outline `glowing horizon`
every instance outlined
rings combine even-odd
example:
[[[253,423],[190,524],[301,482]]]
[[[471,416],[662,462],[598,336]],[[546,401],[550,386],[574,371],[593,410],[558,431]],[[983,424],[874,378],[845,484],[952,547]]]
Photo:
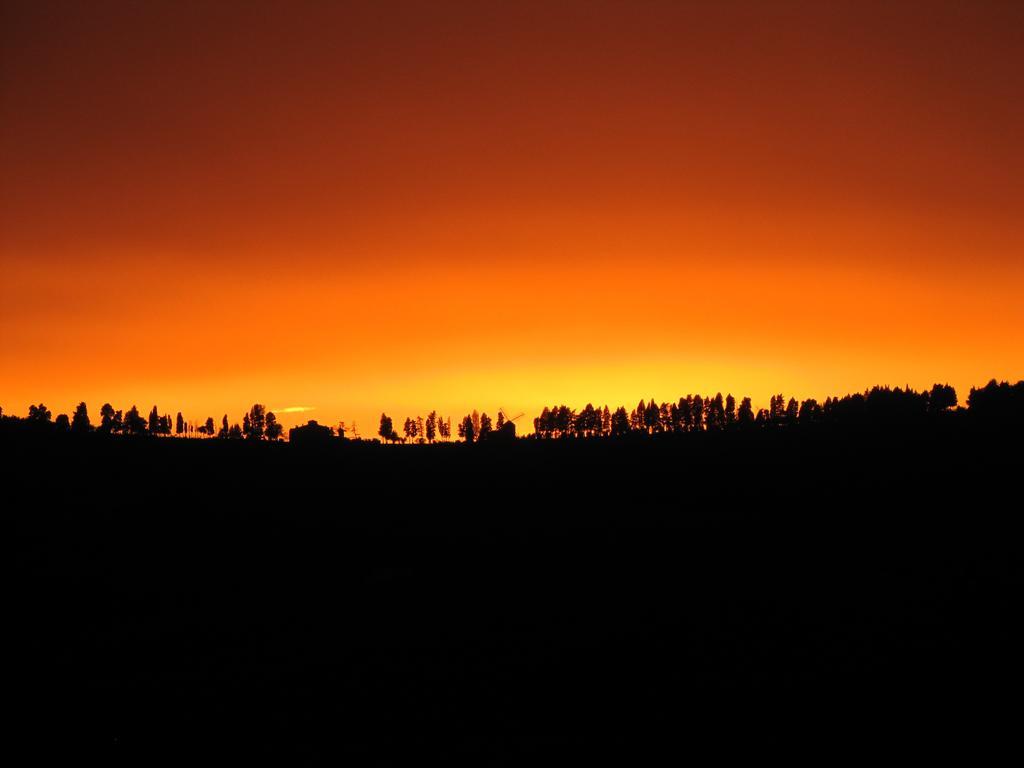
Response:
[[[11,8],[0,28],[0,405],[15,416],[42,401],[57,415],[85,400],[95,424],[102,403],[235,422],[254,401],[274,407],[283,424],[357,422],[361,435],[373,436],[381,411],[396,422],[435,410],[454,421],[472,410],[522,412],[521,431],[546,404],[634,406],[639,398],[673,401],[686,394],[750,396],[762,408],[772,394],[823,399],[880,385],[927,387],[949,382],[963,403],[971,386],[1024,378],[1024,155],[1017,83],[1024,79],[1024,55],[1014,37],[1024,11],[1009,5],[966,9],[940,3],[822,8],[812,4],[691,9],[655,2],[625,5],[566,2],[488,11],[473,4],[301,7],[251,2],[189,7]]]

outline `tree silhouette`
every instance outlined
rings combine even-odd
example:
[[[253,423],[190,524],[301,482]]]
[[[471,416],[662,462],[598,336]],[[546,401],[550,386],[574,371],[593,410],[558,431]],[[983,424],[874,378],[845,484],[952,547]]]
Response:
[[[141,416],[136,406],[134,404],[124,416],[123,429],[124,433],[135,436],[146,434],[147,423],[145,419]]]
[[[468,443],[473,443],[476,434],[474,425],[472,415],[468,415],[463,418],[458,427],[458,436],[462,438]]]
[[[243,431],[246,438],[253,440],[260,440],[264,437],[266,425],[266,409],[263,404],[255,403],[244,417],[244,426]]]
[[[821,420],[822,412],[822,408],[815,399],[812,398],[804,400],[800,406],[798,417],[799,424],[804,425],[817,423]]]
[[[52,416],[52,412],[43,404],[41,403],[37,405],[30,405],[29,408],[28,419],[30,422],[41,423],[50,423]]]
[[[105,434],[115,433],[114,424],[115,411],[110,403],[105,403],[101,408],[100,412],[101,420],[99,431]]]
[[[645,430],[645,416],[646,406],[645,402],[641,399],[636,407],[630,414],[629,421],[630,430],[636,432],[640,432]]]
[[[998,383],[993,379],[984,387],[979,389],[971,388],[968,398],[968,407],[973,419],[977,422],[993,424],[1004,423],[1016,426],[1024,425],[1024,380],[1012,385],[1005,381]]]
[[[824,412],[826,421],[833,423],[854,423],[866,421],[866,399],[864,395],[858,393],[840,398],[831,398],[826,401]]]
[[[737,424],[742,429],[747,429],[753,427],[755,422],[755,418],[750,397],[744,397],[741,402],[740,406],[737,413]]]
[[[929,410],[934,413],[942,412],[957,407],[957,395],[955,389],[951,386],[947,384],[941,385],[937,383],[933,385],[929,395]]]
[[[626,411],[625,407],[619,406],[611,417],[610,430],[610,434],[615,437],[620,437],[630,433],[630,421],[629,416]]]
[[[798,420],[799,410],[799,404],[795,398],[790,398],[787,405],[785,415],[785,423],[789,425],[796,425]]]
[[[721,393],[717,393],[715,397],[708,400],[705,404],[705,417],[706,429],[709,431],[717,431],[723,429],[725,425],[725,410]]]
[[[555,410],[546,406],[542,410],[540,415],[534,419],[534,430],[537,437],[549,439],[553,436],[554,432]]]
[[[568,437],[571,433],[575,413],[571,409],[564,405],[559,405],[554,415],[555,428],[559,437]]]
[[[533,420],[535,434],[541,437],[550,437],[550,433],[549,424],[551,420],[551,416],[549,408],[546,405],[543,409],[541,414]]]
[[[964,408],[958,408],[957,394],[951,385],[937,383],[924,392],[905,387],[876,386],[864,392],[826,398],[823,404],[811,397],[800,402],[777,393],[771,396],[768,407],[755,412],[749,396],[738,402],[732,395],[705,398],[698,394],[679,398],[675,403],[640,400],[630,414],[624,406],[599,408],[588,402],[578,413],[565,404],[544,407],[540,415],[533,420],[536,438],[549,439],[621,437],[633,432],[648,435],[681,435],[702,431],[742,431],[769,426],[797,430],[865,425],[888,428],[926,423],[937,419],[954,424],[981,423],[996,425],[1024,423],[1024,382],[1010,383],[993,380],[980,389],[972,388]],[[174,420],[154,406],[145,420],[134,406],[124,415],[105,402],[100,410],[101,421],[96,430],[102,434],[153,435],[214,434],[215,426],[212,416],[200,427],[188,424],[179,410]],[[426,417],[405,418],[405,440],[396,433],[390,417],[382,413],[379,435],[387,442],[450,440],[452,419],[441,418],[434,409]],[[30,405],[27,418],[2,417],[8,435],[15,424],[51,425],[50,434],[65,430],[82,434],[93,430],[85,402],[79,402],[70,418],[62,413],[55,422],[44,403]],[[224,414],[217,437],[280,440],[283,430],[275,416],[257,402],[243,416],[243,426],[230,425]],[[494,423],[488,415],[475,410],[458,423],[458,436],[471,444],[495,435]],[[497,419],[500,434],[515,435],[502,411]],[[343,422],[337,433],[344,436]]]
[[[393,442],[397,436],[394,430],[392,419],[383,413],[381,415],[378,433],[382,439],[389,442]]]
[[[894,389],[887,387],[873,387],[865,396],[865,411],[867,419],[877,425],[891,426],[895,424],[921,420],[928,413],[928,393],[918,393],[908,388],[902,389],[898,387]]]
[[[265,433],[267,440],[276,441],[280,439],[282,435],[283,429],[282,425],[277,420],[276,415],[272,412],[267,412],[265,419]]]
[[[663,403],[659,406],[658,425],[658,431],[664,433],[671,433],[673,430],[673,414],[674,404],[667,403]]]
[[[587,403],[580,413],[575,416],[574,433],[580,437],[593,437],[599,435],[601,430],[601,417],[600,413],[591,403]]]
[[[71,422],[71,430],[76,433],[82,434],[90,432],[92,428],[88,415],[86,403],[83,401],[78,404],[73,414]]]
[[[692,413],[693,407],[693,399],[690,395],[685,398],[680,398],[677,404],[677,409],[675,422],[680,431],[688,432],[693,430],[693,417]]]

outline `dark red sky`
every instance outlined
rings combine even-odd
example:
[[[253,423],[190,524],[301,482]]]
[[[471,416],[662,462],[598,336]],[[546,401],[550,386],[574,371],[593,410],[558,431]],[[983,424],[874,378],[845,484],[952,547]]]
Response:
[[[313,407],[324,421],[406,411],[533,408],[548,400],[615,402],[723,389],[764,399],[773,391],[816,396],[880,383],[925,385],[947,377],[962,389],[993,376],[1024,377],[1022,288],[1024,3],[361,3],[4,3],[0,25],[0,351],[0,406],[16,411],[41,398],[66,411],[79,399],[153,402],[197,418],[265,400],[271,407]]]

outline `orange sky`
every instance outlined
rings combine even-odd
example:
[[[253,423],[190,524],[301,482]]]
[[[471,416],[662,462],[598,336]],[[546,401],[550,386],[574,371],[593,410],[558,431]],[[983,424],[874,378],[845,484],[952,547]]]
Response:
[[[455,418],[472,409],[538,412],[545,402],[635,404],[637,399],[732,391],[764,403],[772,392],[821,397],[883,383],[921,387],[947,380],[965,394],[991,377],[1024,379],[1024,99],[1024,7],[1019,3],[718,3],[695,9],[678,2],[591,2],[569,3],[3,3],[0,21],[0,407],[17,414],[42,399],[56,414],[85,398],[95,419],[102,402],[237,420],[250,403],[314,409],[281,420],[357,421],[363,433],[374,433],[381,409],[397,420],[435,408]]]

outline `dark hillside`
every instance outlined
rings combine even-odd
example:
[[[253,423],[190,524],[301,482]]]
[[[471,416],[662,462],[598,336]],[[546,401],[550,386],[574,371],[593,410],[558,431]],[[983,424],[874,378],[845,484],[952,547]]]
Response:
[[[521,441],[508,445],[385,446],[336,442],[317,451],[286,444],[81,436],[5,443],[5,523],[16,539],[15,628],[30,693],[23,711],[74,748],[133,758],[216,743],[230,756],[238,746],[314,758],[352,751],[374,761],[399,750],[504,752],[547,746],[634,749],[659,743],[678,751],[708,740],[725,749],[852,731],[862,740],[944,727],[951,738],[970,743],[977,714],[998,733],[1005,699],[1020,682],[1020,440],[1006,433],[951,422],[920,429],[763,431],[746,435],[699,435],[614,441]]]

